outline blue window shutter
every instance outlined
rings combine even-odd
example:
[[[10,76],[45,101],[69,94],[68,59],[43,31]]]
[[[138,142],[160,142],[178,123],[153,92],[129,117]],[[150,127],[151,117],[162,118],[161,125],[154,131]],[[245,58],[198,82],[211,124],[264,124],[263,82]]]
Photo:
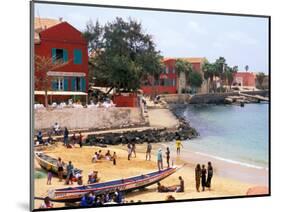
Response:
[[[55,63],[56,59],[56,48],[52,48],[52,62]]]
[[[68,53],[66,49],[63,49],[63,58],[64,62],[67,62],[68,60]]]
[[[86,84],[85,77],[81,77],[80,82],[81,80],[81,90],[85,92],[86,90]]]
[[[79,49],[74,49],[74,64],[82,64],[82,51]]]
[[[56,80],[52,80],[51,85],[53,91],[56,91],[57,89],[57,84]]]
[[[71,91],[76,91],[76,79],[77,78],[73,77],[71,79]]]
[[[68,91],[68,77],[64,77],[64,91]]]

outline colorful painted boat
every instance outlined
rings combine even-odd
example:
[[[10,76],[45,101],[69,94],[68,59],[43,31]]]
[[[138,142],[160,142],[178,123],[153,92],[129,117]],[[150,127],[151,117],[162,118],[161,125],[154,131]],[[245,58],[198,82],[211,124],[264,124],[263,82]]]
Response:
[[[172,167],[160,171],[156,171],[151,173],[145,174],[124,179],[115,180],[101,183],[96,183],[83,186],[65,188],[49,190],[48,192],[48,196],[52,201],[59,202],[75,202],[80,201],[83,196],[87,193],[92,193],[95,195],[99,195],[107,193],[112,193],[118,190],[123,192],[127,192],[138,189],[141,189],[156,183],[164,179],[174,173],[180,168],[177,167]]]
[[[57,159],[47,155],[41,152],[35,152],[35,157],[39,164],[42,168],[48,170],[52,170],[50,171],[56,174],[58,173],[58,169],[57,164],[58,160]],[[64,169],[63,174],[64,177],[68,176],[67,175],[67,164],[64,164],[63,169]],[[79,173],[80,175],[82,172],[82,170],[75,168],[74,169],[74,176]]]

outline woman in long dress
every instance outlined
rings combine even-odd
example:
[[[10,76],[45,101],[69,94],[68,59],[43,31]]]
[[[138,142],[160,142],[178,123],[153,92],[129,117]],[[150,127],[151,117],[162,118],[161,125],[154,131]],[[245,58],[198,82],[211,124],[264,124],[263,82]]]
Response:
[[[213,175],[213,168],[211,162],[208,162],[208,167],[207,169],[208,171],[207,175],[206,188],[207,186],[210,191],[211,187],[211,182]]]
[[[206,183],[206,177],[207,171],[204,164],[203,166],[202,164],[201,175],[201,179],[202,191],[205,191]]]
[[[196,168],[195,169],[195,174],[196,188],[197,192],[200,192],[199,187],[200,189],[200,183],[201,173],[201,169],[200,164],[197,164]]]

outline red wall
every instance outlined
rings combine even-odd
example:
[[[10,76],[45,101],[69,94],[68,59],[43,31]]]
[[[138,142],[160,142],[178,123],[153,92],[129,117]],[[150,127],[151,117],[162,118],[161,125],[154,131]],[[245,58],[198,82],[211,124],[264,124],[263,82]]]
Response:
[[[112,100],[115,105],[116,103],[116,107],[138,107],[138,102],[137,95],[133,93],[129,93],[125,95],[121,94],[117,94],[113,95],[113,96]]]
[[[85,73],[86,85],[86,92],[88,89],[88,57],[87,42],[82,36],[81,32],[76,29],[66,22],[63,22],[59,24],[49,28],[45,30],[40,33],[40,43],[35,45],[35,55],[45,56],[51,58],[52,56],[52,48],[62,48],[67,50],[68,54],[68,64],[54,71],[73,72],[78,72]],[[75,48],[82,50],[82,64],[73,64],[74,52]],[[42,86],[35,84],[35,90],[42,90]],[[35,72],[35,77],[38,76],[38,72]],[[70,86],[70,81],[68,83]]]
[[[254,87],[256,86],[255,79],[255,74],[254,74],[250,72],[239,72],[235,73],[234,77],[234,81],[235,83],[235,79],[238,77],[243,79],[243,86],[250,86]]]
[[[166,59],[164,62],[164,63],[169,70],[168,73],[164,73],[160,75],[160,79],[164,79],[164,78],[168,79],[175,80],[175,86],[161,86],[161,85],[153,87],[154,86],[142,86],[141,88],[145,94],[149,95],[152,94],[156,91],[157,94],[161,94],[166,93],[172,94],[177,93],[177,75],[175,71],[174,72],[171,70],[174,70],[176,60],[174,59]],[[166,71],[166,69],[164,70]]]

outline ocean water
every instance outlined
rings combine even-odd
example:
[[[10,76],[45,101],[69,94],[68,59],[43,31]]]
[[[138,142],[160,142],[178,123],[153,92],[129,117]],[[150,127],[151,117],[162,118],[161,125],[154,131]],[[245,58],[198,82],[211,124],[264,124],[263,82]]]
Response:
[[[188,105],[185,107],[178,110],[178,113],[190,122],[191,126],[199,130],[200,136],[197,138],[183,142],[185,150],[191,150],[199,155],[206,156],[219,160],[247,167],[258,169],[268,169],[268,157],[269,151],[268,147],[269,143],[269,117],[268,112],[269,108],[269,104],[248,104],[243,107],[232,105]]]

